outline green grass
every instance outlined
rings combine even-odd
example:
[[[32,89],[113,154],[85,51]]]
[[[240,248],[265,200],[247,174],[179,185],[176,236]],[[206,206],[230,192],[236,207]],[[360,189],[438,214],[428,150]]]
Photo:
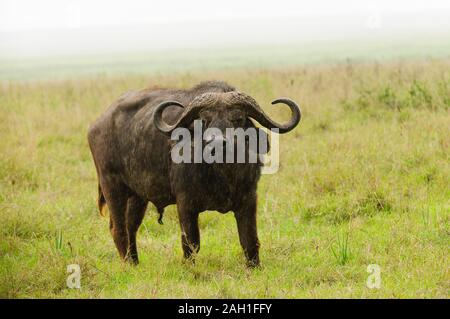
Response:
[[[166,297],[226,298],[230,297],[293,298],[355,297],[376,298],[449,297],[450,283],[448,247],[450,235],[450,63],[447,59],[399,63],[320,65],[270,70],[266,69],[193,72],[182,72],[172,76],[154,75],[99,76],[83,79],[26,83],[2,83],[0,94],[0,297],[100,298],[109,297],[159,298]],[[209,212],[200,215],[202,246],[195,266],[183,262],[179,229],[174,206],[167,208],[164,227],[158,224],[155,209],[149,208],[138,235],[141,264],[135,268],[120,261],[108,229],[108,219],[100,216],[96,206],[97,184],[95,171],[86,140],[87,127],[113,100],[126,90],[152,86],[188,87],[205,79],[223,79],[255,97],[271,115],[280,120],[287,117],[287,112],[268,105],[274,97],[288,96],[299,102],[304,113],[302,123],[291,133],[281,136],[281,168],[277,174],[263,176],[258,188],[259,200],[258,222],[261,251],[262,269],[250,270],[245,267],[233,215]],[[67,265],[78,263],[82,270],[81,290],[66,288]],[[378,264],[381,269],[381,289],[366,288],[368,264]]]
[[[347,233],[340,235],[338,233],[336,245],[338,247],[331,246],[333,254],[335,257],[339,265],[344,265],[348,262],[350,257],[349,242],[349,235],[350,234]]]

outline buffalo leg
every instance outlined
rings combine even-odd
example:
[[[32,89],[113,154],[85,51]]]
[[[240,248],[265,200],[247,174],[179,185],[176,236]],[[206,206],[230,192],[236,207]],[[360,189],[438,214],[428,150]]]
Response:
[[[235,211],[235,216],[237,223],[238,230],[240,242],[247,260],[247,265],[250,267],[255,267],[259,266],[259,246],[260,246],[257,234],[256,211],[256,198],[250,202],[252,203],[246,203],[246,205]]]
[[[126,220],[125,216],[127,207],[128,195],[128,189],[122,184],[103,180],[101,183],[101,187],[108,207],[110,212],[110,231],[118,251],[121,258],[125,259],[127,252],[128,242],[126,226]]]
[[[179,204],[178,212],[181,230],[182,236],[181,235],[182,243],[182,247],[185,259],[188,259],[194,261],[195,254],[200,250],[200,236],[198,224],[198,212],[193,212],[187,209],[185,209]]]
[[[126,260],[134,264],[139,264],[137,249],[136,240],[136,236],[138,229],[141,224],[144,217],[147,206],[147,202],[141,198],[136,195],[133,195],[128,198],[127,210],[126,215],[126,224],[128,240],[128,247],[127,251]]]

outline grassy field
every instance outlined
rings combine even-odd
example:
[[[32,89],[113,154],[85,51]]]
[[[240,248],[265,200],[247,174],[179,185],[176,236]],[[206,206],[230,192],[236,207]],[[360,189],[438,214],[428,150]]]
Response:
[[[0,297],[100,298],[109,297],[165,298],[205,297],[220,298],[236,297],[287,298],[359,297],[372,298],[449,297],[450,287],[449,251],[450,233],[450,61],[443,59],[379,64],[348,64],[299,66],[280,69],[216,70],[201,72],[184,72],[171,76],[156,75],[100,76],[82,79],[25,83],[2,82],[0,93]],[[189,87],[205,79],[222,79],[255,97],[277,120],[285,119],[289,115],[268,105],[273,98],[286,95],[299,102],[305,115],[301,123],[292,133],[281,136],[280,170],[276,175],[264,175],[259,184],[259,235],[261,243],[262,269],[250,270],[245,267],[233,214],[220,215],[216,212],[204,212],[200,218],[202,247],[195,266],[183,263],[179,229],[174,206],[166,210],[164,226],[159,225],[154,208],[150,206],[138,235],[141,263],[136,268],[119,261],[108,227],[108,219],[100,216],[96,208],[97,185],[95,170],[86,141],[87,127],[110,103],[126,90],[152,86]],[[66,284],[66,266],[75,263],[80,264],[82,273],[81,289],[67,289]],[[368,264],[378,264],[381,270],[381,285],[379,289],[369,289],[366,285]]]

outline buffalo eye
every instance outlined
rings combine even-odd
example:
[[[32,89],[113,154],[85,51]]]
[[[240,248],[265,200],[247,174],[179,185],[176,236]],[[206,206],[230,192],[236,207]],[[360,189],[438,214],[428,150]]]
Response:
[[[209,125],[211,121],[212,116],[211,115],[209,112],[203,112],[203,114],[201,114],[200,119],[202,121],[202,125],[205,127]]]
[[[231,119],[231,123],[232,122],[234,126],[243,126],[245,121],[245,118],[241,117],[234,117]]]
[[[237,112],[233,114],[232,113],[230,119],[234,126],[242,126],[244,123],[244,115],[239,112]]]
[[[203,127],[207,127],[211,121],[212,120],[208,117],[205,116],[200,118],[202,122]]]

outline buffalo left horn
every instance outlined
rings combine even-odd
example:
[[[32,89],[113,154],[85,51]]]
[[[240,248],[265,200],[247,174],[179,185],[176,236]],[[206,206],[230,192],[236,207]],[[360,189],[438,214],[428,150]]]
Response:
[[[286,104],[290,108],[292,115],[290,121],[284,124],[280,124],[274,121],[266,114],[255,100],[251,97],[243,93],[239,92],[230,92],[230,102],[247,106],[247,112],[248,116],[254,119],[264,127],[271,129],[278,129],[280,134],[289,132],[297,126],[301,119],[301,112],[299,106],[292,100],[288,98],[280,98],[273,100],[271,104],[275,105],[281,103]]]

